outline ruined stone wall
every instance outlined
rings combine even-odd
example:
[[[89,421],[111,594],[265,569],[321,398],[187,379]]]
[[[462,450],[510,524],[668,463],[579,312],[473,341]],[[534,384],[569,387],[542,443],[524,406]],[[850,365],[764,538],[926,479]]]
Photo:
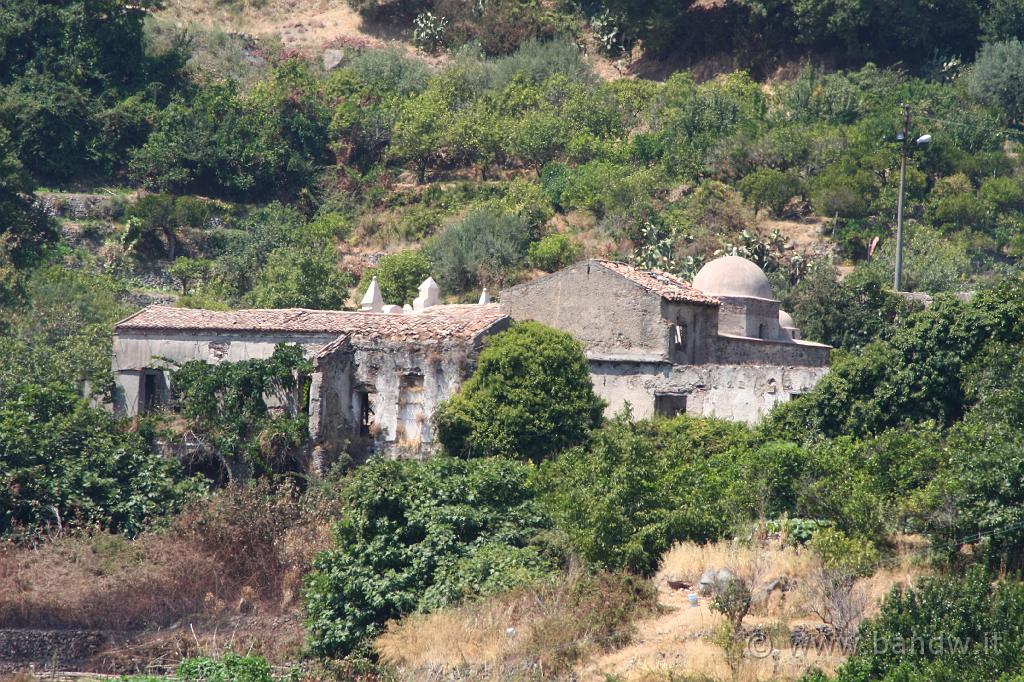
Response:
[[[734,364],[821,367],[827,367],[830,360],[831,348],[826,345],[803,341],[765,340],[760,339],[719,335],[712,339],[708,361],[715,364],[730,365]]]
[[[117,412],[131,416],[138,414],[142,371],[148,368],[166,368],[193,360],[200,360],[211,363],[226,361],[234,362],[249,359],[262,359],[270,357],[278,343],[297,344],[303,347],[307,357],[311,357],[324,346],[337,338],[338,334],[283,334],[244,332],[171,332],[165,331],[143,332],[131,331],[114,334],[112,366],[115,379],[114,406]]]
[[[354,434],[355,425],[353,421],[352,390],[354,352],[346,338],[343,342],[316,357],[311,380],[309,402],[309,430],[311,445],[311,459],[313,470],[322,475],[350,443]]]
[[[735,365],[712,364],[699,366],[673,364],[666,362],[608,362],[591,360],[589,364],[595,392],[609,403],[604,414],[609,417],[617,413],[628,401],[634,418],[641,419],[655,415],[655,400],[658,393],[686,394],[686,410],[688,414],[755,423],[776,405],[789,400],[794,396],[810,391],[827,371],[827,367],[778,366],[745,364]]]
[[[781,337],[778,319],[779,311],[779,302],[753,298],[718,296],[720,301],[718,331],[722,334],[768,339],[777,339]]]
[[[372,450],[393,458],[422,458],[430,455],[435,448],[432,417],[439,404],[453,395],[474,370],[478,349],[472,342],[425,345],[382,342],[376,345],[363,344],[356,346],[353,389],[366,392],[372,411],[370,433]],[[352,414],[353,424],[361,424],[361,414]],[[359,401],[354,399],[351,404],[353,410],[361,409]]]
[[[647,291],[599,265],[583,262],[542,278],[501,291],[501,311],[516,320],[534,320],[570,333],[583,343],[589,353],[610,356],[654,356],[667,358],[670,351],[670,323],[663,318],[660,296]]]

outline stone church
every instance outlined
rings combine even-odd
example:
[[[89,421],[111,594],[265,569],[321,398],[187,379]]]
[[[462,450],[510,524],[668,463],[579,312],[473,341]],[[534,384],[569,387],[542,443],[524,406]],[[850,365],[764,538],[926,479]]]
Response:
[[[803,340],[790,315],[781,310],[765,274],[752,262],[737,256],[726,256],[707,263],[690,284],[667,273],[641,270],[612,260],[589,260],[501,292],[501,310],[514,319],[532,319],[573,334],[585,347],[595,391],[608,402],[607,414],[612,415],[628,403],[635,418],[685,413],[753,423],[777,404],[810,390],[828,370],[831,347]]]
[[[142,414],[174,404],[169,369],[194,359],[216,362],[270,357],[278,343],[299,344],[313,364],[308,401],[297,395],[267,397],[274,409],[308,410],[313,461],[330,461],[344,448],[355,454],[381,453],[394,457],[423,457],[434,451],[432,416],[438,404],[452,395],[471,374],[485,338],[506,329],[513,319],[532,319],[573,334],[585,347],[595,391],[608,402],[609,415],[629,404],[635,417],[685,413],[753,422],[777,404],[811,389],[828,369],[830,347],[802,340],[790,317],[779,308],[765,274],[752,262],[731,255],[708,263],[690,284],[666,273],[643,270],[608,260],[587,260],[560,271],[502,291],[500,305],[489,302],[485,289],[479,304],[442,305],[433,279],[424,282],[412,306],[385,305],[374,280],[357,312],[289,309],[219,311],[150,306],[116,324],[113,338],[114,409],[125,415]]]

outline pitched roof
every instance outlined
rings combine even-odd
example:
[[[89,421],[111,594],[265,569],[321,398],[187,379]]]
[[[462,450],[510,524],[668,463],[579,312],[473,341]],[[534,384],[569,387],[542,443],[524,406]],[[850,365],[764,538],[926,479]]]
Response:
[[[627,264],[610,260],[594,259],[595,262],[651,292],[659,295],[666,300],[687,302],[710,305],[719,305],[719,300],[702,292],[683,280],[671,274],[656,270],[643,270]]]
[[[472,339],[505,317],[496,304],[481,305],[438,305],[417,313],[392,314],[371,312],[297,309],[258,309],[219,311],[152,305],[117,323],[114,331],[187,331],[274,332],[306,334],[346,334],[357,340],[434,341]]]

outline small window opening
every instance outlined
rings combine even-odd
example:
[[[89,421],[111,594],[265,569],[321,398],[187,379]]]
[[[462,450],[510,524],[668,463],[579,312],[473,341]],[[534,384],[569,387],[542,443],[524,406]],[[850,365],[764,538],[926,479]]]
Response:
[[[412,372],[401,376],[401,388],[406,389],[418,389],[423,387],[424,383],[424,375],[418,372]]]
[[[655,414],[669,418],[674,417],[681,413],[686,413],[687,397],[685,394],[671,393],[655,393]]]
[[[358,389],[355,391],[359,413],[359,435],[365,436],[369,435],[372,423],[373,413],[370,400],[370,393],[366,390]]]
[[[765,338],[765,326],[762,322],[758,327],[758,338],[763,339]]]
[[[682,349],[685,347],[686,339],[686,327],[685,323],[679,323],[674,326],[674,341],[676,349]]]

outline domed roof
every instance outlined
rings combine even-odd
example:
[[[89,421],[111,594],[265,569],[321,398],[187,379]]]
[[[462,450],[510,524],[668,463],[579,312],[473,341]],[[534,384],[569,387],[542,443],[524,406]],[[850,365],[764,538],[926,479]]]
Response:
[[[779,323],[780,327],[787,328],[796,328],[795,322],[792,317],[789,313],[785,311],[780,309],[779,312]]]
[[[764,273],[755,263],[738,256],[731,255],[718,258],[707,263],[697,274],[692,282],[693,286],[707,295],[721,296],[750,297],[773,300],[774,296],[768,280]]]

